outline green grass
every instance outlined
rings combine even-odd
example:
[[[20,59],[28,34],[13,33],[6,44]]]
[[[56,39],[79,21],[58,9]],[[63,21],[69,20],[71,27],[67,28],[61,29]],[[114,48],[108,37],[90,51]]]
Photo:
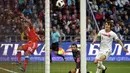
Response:
[[[103,64],[109,68],[107,70],[106,73],[130,73],[130,63],[128,62],[106,62]],[[55,62],[51,63],[51,73],[68,73],[69,70],[75,68],[75,63],[73,62]],[[25,73],[45,73],[45,68],[44,63],[40,62],[34,63],[36,62],[33,62],[29,63],[27,70]],[[10,70],[20,73],[22,73],[18,68],[18,66],[13,63],[15,62],[0,62],[0,67]],[[93,72],[94,73],[95,73],[96,69],[96,65],[91,62],[88,62],[88,70]],[[0,73],[10,73],[12,72],[8,72],[0,69]]]

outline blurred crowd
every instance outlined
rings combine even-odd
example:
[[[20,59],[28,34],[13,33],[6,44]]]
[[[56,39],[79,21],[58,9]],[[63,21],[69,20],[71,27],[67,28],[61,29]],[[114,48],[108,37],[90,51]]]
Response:
[[[36,31],[41,37],[44,41],[45,25],[45,0],[0,0],[0,28],[1,26],[0,33],[0,41],[10,42],[14,41],[20,41],[21,39],[21,35],[23,35],[22,25],[23,23],[22,19],[20,19],[20,13],[22,13],[24,14],[26,18],[30,19],[32,21],[34,28],[35,26]],[[56,7],[56,1],[58,0],[51,0],[50,4],[51,10],[51,29],[53,26],[57,27],[57,29],[61,35],[63,41],[73,41],[71,40],[75,38],[74,37],[70,37],[71,35],[74,36],[79,36],[79,1],[77,0],[65,0],[66,6],[64,8],[60,8]]]
[[[22,27],[23,22],[21,18],[20,20],[20,16],[19,13],[23,13],[25,16],[27,18],[31,20],[37,32],[44,41],[45,37],[44,34],[45,32],[45,0],[0,0],[0,28],[1,26],[0,33],[0,41],[9,42],[21,41],[21,36],[23,32]],[[128,0],[89,0],[89,4],[90,4],[95,17],[100,30],[101,29],[104,28],[104,22],[107,21],[111,21],[113,24],[112,30],[116,32],[120,38],[120,39],[125,40],[130,40],[130,37],[128,36],[130,33],[130,12],[129,14],[130,8],[130,1]],[[50,6],[51,8],[51,29],[54,25],[62,36],[62,41],[79,41],[80,37],[80,3],[79,1],[81,0],[64,0],[66,5],[64,6],[66,7],[60,8],[56,7],[56,1],[58,0],[51,0]],[[87,30],[86,32],[88,37],[87,38],[88,40],[92,40],[94,35],[98,32],[97,31],[95,28],[95,25],[93,25],[92,21],[88,16],[86,21],[87,23]]]
[[[130,0],[90,0],[90,4],[94,13],[96,19],[99,27],[100,29],[104,28],[104,25],[103,25],[105,21],[111,21],[113,25],[112,30],[117,33],[120,39],[123,40],[130,40],[130,36],[129,38],[130,32]],[[89,29],[92,28],[91,25],[90,24]],[[92,30],[94,29],[90,29]]]

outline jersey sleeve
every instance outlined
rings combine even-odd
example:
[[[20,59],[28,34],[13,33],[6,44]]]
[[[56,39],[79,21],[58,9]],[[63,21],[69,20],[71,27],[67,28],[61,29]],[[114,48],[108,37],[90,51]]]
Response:
[[[59,31],[58,33],[57,31],[57,36],[60,37]]]
[[[114,40],[119,40],[119,39],[116,33],[113,33],[113,36]]]

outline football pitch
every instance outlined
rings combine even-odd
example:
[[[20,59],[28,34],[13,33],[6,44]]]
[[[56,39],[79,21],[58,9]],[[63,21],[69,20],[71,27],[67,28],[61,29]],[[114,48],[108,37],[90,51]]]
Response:
[[[104,62],[104,65],[106,65],[108,69],[107,69],[106,73],[130,73],[130,62]],[[75,67],[75,63],[73,62],[54,62],[50,64],[51,68],[50,70],[52,71],[49,73],[69,73],[67,72],[71,69],[74,69]],[[19,70],[19,66],[16,65],[15,62],[0,62],[0,73],[20,73],[24,73],[22,72]],[[25,73],[45,73],[45,63],[39,62],[30,62],[28,66],[26,72],[24,72]],[[95,73],[96,69],[95,63],[94,65],[92,62],[88,62],[87,64],[88,66],[88,70],[93,72],[94,73]]]

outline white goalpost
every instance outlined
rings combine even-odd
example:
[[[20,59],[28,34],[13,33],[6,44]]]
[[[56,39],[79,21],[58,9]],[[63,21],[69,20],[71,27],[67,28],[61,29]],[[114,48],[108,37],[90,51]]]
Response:
[[[50,73],[50,0],[45,0],[45,73]]]
[[[87,43],[86,36],[86,0],[80,0],[80,34],[81,48],[81,73],[85,73],[84,72],[86,73],[87,71],[86,67],[87,63],[86,58],[86,41]],[[45,0],[45,46],[46,44],[45,49],[45,73],[50,73],[50,0]]]
[[[86,0],[80,0],[80,37],[81,51],[81,73],[86,73],[87,71],[86,67],[87,63],[87,62],[86,59],[87,61],[86,56],[86,41],[87,43],[86,36]]]

